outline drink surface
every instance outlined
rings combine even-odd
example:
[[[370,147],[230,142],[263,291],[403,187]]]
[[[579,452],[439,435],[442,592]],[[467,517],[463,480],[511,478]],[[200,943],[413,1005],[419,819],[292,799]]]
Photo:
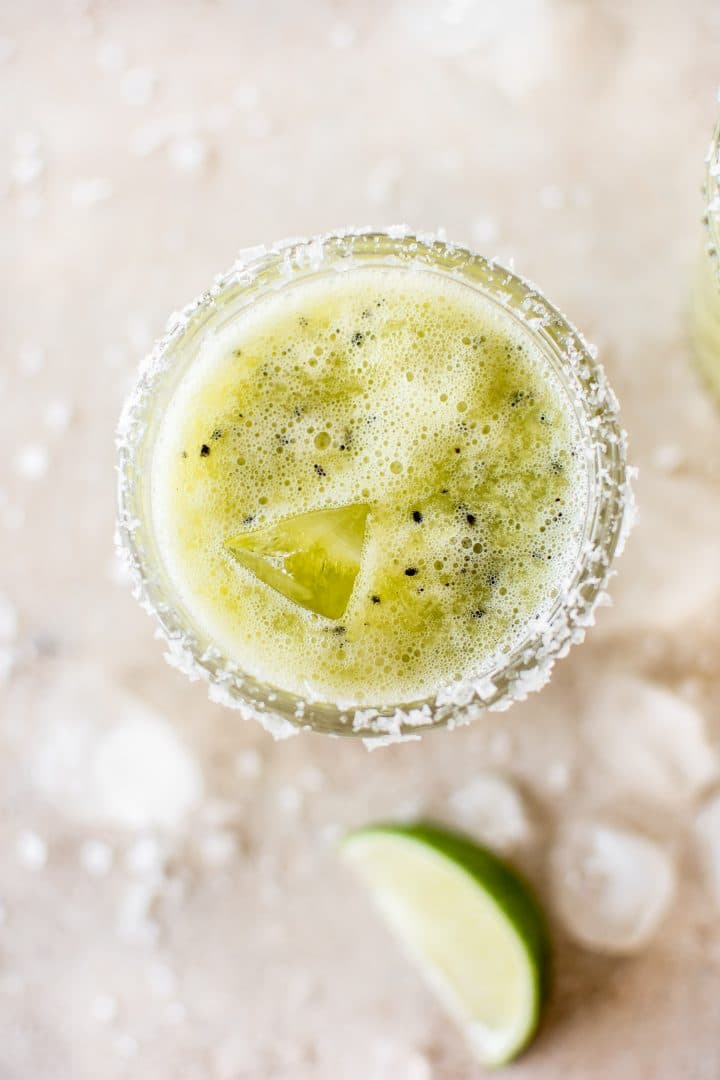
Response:
[[[587,501],[587,469],[578,422],[557,377],[526,331],[469,286],[420,269],[363,269],[303,282],[258,302],[202,346],[162,417],[152,475],[153,512],[160,551],[183,603],[200,629],[244,671],[278,688],[343,707],[400,704],[424,699],[457,679],[481,674],[546,615],[578,555]]]

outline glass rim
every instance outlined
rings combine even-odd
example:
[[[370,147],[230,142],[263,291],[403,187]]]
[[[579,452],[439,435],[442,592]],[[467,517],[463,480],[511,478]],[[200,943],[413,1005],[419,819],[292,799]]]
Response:
[[[404,227],[347,229],[302,239],[294,238],[241,251],[235,263],[201,295],[169,319],[166,330],[146,358],[121,413],[116,440],[118,455],[118,492],[117,549],[132,577],[134,596],[155,619],[168,648],[166,659],[193,679],[207,679],[210,698],[259,721],[278,738],[308,729],[338,735],[358,735],[376,744],[417,737],[423,729],[468,723],[486,709],[502,710],[546,684],[556,661],[582,640],[598,605],[605,602],[613,558],[621,553],[633,519],[632,469],[627,465],[627,437],[619,422],[618,402],[593,349],[536,286],[507,267],[433,233],[414,233]],[[482,674],[442,687],[432,699],[383,707],[342,708],[331,703],[302,698],[251,678],[183,617],[177,602],[160,579],[162,564],[142,530],[149,510],[148,470],[142,468],[158,393],[178,365],[177,349],[211,322],[229,296],[245,298],[247,304],[313,274],[353,270],[374,258],[379,265],[435,270],[474,287],[525,328],[572,392],[586,444],[590,475],[585,532],[572,576],[563,586],[545,619]]]
[[[705,178],[704,185],[705,207],[703,221],[707,229],[708,236],[707,245],[707,252],[715,264],[716,271],[720,272],[720,120],[716,125],[705,159]]]

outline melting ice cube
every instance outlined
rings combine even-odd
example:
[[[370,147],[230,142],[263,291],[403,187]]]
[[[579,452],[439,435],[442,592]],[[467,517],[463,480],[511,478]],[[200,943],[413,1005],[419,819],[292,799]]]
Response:
[[[584,821],[575,823],[563,831],[552,856],[554,891],[558,910],[571,935],[585,946],[609,953],[629,953],[639,950],[649,942],[669,908],[675,892],[675,869],[670,856],[660,845],[637,832],[598,821]]]

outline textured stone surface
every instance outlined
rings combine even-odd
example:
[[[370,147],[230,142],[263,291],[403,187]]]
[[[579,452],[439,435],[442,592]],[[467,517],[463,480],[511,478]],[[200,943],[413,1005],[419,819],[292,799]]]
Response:
[[[720,16],[710,1],[569,4],[561,0],[312,2],[34,1],[0,8],[0,288],[3,334],[0,388],[0,1071],[3,1080],[268,1080],[467,1079],[479,1074],[456,1035],[333,854],[341,829],[379,817],[435,816],[473,828],[472,781],[490,772],[516,785],[533,829],[512,854],[552,905],[548,856],[561,822],[608,817],[663,844],[679,868],[677,896],[653,941],[632,960],[601,957],[570,943],[557,918],[556,984],[545,1027],[530,1053],[510,1071],[520,1079],[715,1080],[720,1073],[720,928],[695,821],[713,780],[720,729],[720,421],[689,369],[684,308],[698,246],[702,160],[715,115]],[[112,430],[134,366],[171,311],[198,293],[241,247],[344,225],[405,221],[516,261],[597,345],[624,406],[642,516],[598,625],[540,696],[475,726],[368,754],[361,744],[307,737],[276,743],[219,706],[162,661],[162,647],[129,595],[112,553],[114,489]],[[623,757],[622,723],[597,714],[627,707],[638,784]],[[170,772],[128,769],[127,754],[149,755],[169,747]]]

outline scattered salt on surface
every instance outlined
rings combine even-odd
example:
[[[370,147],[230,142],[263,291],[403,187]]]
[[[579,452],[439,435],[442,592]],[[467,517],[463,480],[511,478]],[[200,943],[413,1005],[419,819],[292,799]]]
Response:
[[[238,754],[235,760],[235,768],[238,774],[249,779],[256,778],[261,774],[263,765],[262,758],[258,751],[254,749],[248,749]]]
[[[133,874],[140,876],[156,874],[162,871],[166,860],[166,852],[156,836],[146,835],[136,840],[127,851],[125,857],[125,864],[128,870]]]
[[[375,205],[380,205],[385,203],[390,199],[397,187],[401,175],[400,163],[395,159],[389,158],[380,161],[371,169],[367,179],[367,195],[370,202]]]
[[[177,976],[169,964],[159,961],[150,964],[146,970],[146,980],[153,995],[159,998],[171,998],[177,990]]]
[[[117,932],[119,937],[128,943],[142,945],[154,945],[159,937],[160,927],[153,914],[162,886],[162,879],[155,878],[136,882],[126,889],[119,908],[117,922]]]
[[[59,433],[64,432],[68,427],[72,418],[72,407],[69,402],[63,399],[54,399],[46,405],[43,418],[46,425],[51,429]]]
[[[184,1004],[178,1001],[173,1001],[167,1003],[163,1011],[163,1016],[166,1022],[172,1025],[180,1025],[187,1019],[187,1009]]]
[[[532,828],[522,796],[506,778],[490,773],[486,773],[474,777],[470,782],[450,796],[448,801],[451,809],[463,823],[491,847],[503,850],[508,850],[527,843],[532,834]]]
[[[555,185],[550,184],[543,187],[540,191],[538,196],[540,204],[544,209],[551,210],[560,210],[566,205],[566,196],[562,189]]]
[[[151,69],[144,67],[136,67],[128,70],[124,73],[121,82],[121,95],[126,104],[133,107],[143,107],[149,103],[153,95],[157,80],[155,74]]]
[[[19,188],[27,187],[38,181],[45,171],[46,163],[44,157],[39,149],[16,153],[11,161],[10,174],[13,184]]]
[[[332,46],[337,49],[348,49],[355,43],[356,37],[356,32],[354,27],[348,23],[336,23],[330,30],[329,35],[329,41]]]
[[[228,866],[238,854],[238,846],[236,836],[230,830],[216,829],[206,833],[199,841],[198,845],[200,854],[205,866],[218,868]]]
[[[21,374],[26,377],[32,377],[40,373],[44,367],[45,357],[44,351],[41,347],[31,344],[27,344],[21,348],[18,358],[18,369]]]
[[[706,881],[716,902],[720,905],[720,794],[715,794],[704,803],[697,814],[694,824],[694,839]]]
[[[258,104],[260,97],[258,87],[252,84],[243,84],[235,88],[232,94],[232,101],[238,108],[248,110],[254,109]]]
[[[137,1055],[139,1047],[137,1038],[126,1033],[123,1033],[115,1038],[113,1045],[115,1050],[118,1055],[126,1059],[133,1058]]]
[[[6,643],[14,641],[17,635],[18,629],[18,618],[16,608],[7,596],[0,594],[0,643]]]
[[[14,40],[5,36],[0,36],[0,64],[8,63],[13,59],[16,54],[17,48]]]
[[[124,68],[126,61],[125,51],[123,47],[120,43],[110,40],[106,40],[99,43],[95,54],[95,60],[98,66],[103,70],[107,72],[115,72],[120,71]]]
[[[325,786],[326,780],[325,774],[318,768],[313,765],[304,767],[299,776],[299,784],[305,791],[315,793],[321,790]]]
[[[93,1000],[90,1007],[90,1014],[93,1020],[101,1024],[110,1024],[116,1019],[118,1012],[118,1007],[116,999],[106,994],[99,994]]]
[[[197,136],[188,135],[175,138],[170,142],[168,149],[168,158],[173,167],[181,172],[191,173],[200,171],[206,163],[208,156],[208,147],[206,142]]]
[[[48,857],[48,849],[45,840],[36,832],[29,830],[23,830],[17,838],[16,847],[16,852],[18,860],[25,869],[36,871],[41,870],[45,867]]]
[[[663,472],[674,472],[681,468],[685,460],[685,456],[682,448],[676,444],[662,444],[657,447],[653,453],[652,458],[652,462],[655,468]]]
[[[641,949],[651,940],[669,909],[675,893],[676,877],[672,860],[664,848],[639,833],[601,822],[587,821],[575,823],[562,831],[551,857],[554,894],[557,908],[570,934],[587,947],[610,953],[630,953]]]
[[[110,845],[102,841],[90,840],[82,844],[80,850],[80,862],[87,873],[93,877],[102,877],[108,874],[112,868],[114,857],[114,853]]]
[[[276,796],[276,800],[278,808],[287,813],[296,813],[300,811],[303,801],[303,794],[298,788],[291,785],[282,785],[277,789]]]
[[[482,246],[494,243],[497,239],[499,234],[499,228],[497,222],[490,218],[484,217],[473,220],[470,227],[472,236],[475,243]]]
[[[146,350],[151,343],[152,337],[150,325],[146,317],[140,314],[135,313],[128,318],[126,330],[128,341],[131,347],[137,350]]]
[[[29,480],[36,480],[42,478],[47,472],[49,459],[47,449],[39,444],[29,444],[18,451],[15,456],[14,463],[16,471]]]
[[[75,181],[71,187],[70,196],[71,203],[78,208],[87,208],[106,201],[110,198],[113,192],[113,186],[109,179],[101,177],[95,177]]]
[[[545,775],[545,786],[548,791],[554,794],[560,794],[566,791],[570,785],[571,779],[571,770],[569,765],[563,761],[556,761],[550,765]]]
[[[252,138],[260,140],[268,137],[272,130],[272,122],[266,113],[258,110],[247,113],[245,123],[247,134]]]

